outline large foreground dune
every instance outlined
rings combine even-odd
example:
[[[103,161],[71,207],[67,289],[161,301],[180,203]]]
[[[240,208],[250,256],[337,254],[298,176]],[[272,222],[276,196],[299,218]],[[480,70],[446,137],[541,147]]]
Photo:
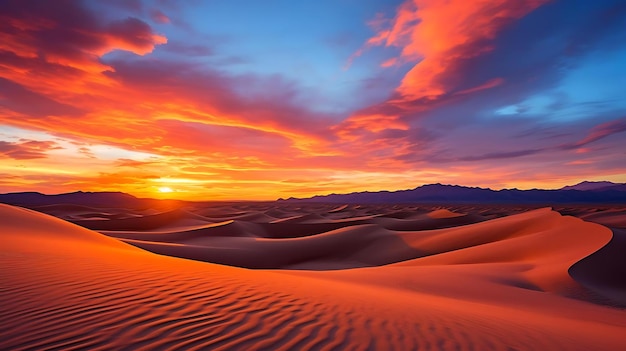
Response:
[[[469,215],[459,211],[382,206],[236,207],[178,209],[158,214],[148,211],[137,213],[56,206],[47,210],[93,230],[35,211],[0,204],[0,350],[86,349],[149,350],[458,350],[622,350],[626,344],[626,312],[618,307],[626,304],[623,281],[623,232],[560,214],[548,208],[508,215],[481,210]],[[613,224],[618,215],[595,216]]]

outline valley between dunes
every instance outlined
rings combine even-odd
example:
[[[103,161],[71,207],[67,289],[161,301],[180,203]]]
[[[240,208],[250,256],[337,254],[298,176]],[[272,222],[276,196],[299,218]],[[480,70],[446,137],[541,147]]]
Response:
[[[0,204],[0,350],[558,350],[622,350],[626,344],[626,261],[623,254],[626,244],[624,209],[552,209],[456,207],[442,208],[401,205],[249,204],[242,203],[170,209],[103,209],[72,205],[43,206],[36,211]]]

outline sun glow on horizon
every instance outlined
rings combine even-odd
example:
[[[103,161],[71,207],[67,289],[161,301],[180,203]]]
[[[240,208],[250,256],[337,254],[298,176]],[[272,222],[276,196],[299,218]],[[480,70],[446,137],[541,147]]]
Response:
[[[165,186],[163,187],[159,187],[158,190],[160,193],[172,193],[173,191],[173,189],[169,187],[165,187]]]

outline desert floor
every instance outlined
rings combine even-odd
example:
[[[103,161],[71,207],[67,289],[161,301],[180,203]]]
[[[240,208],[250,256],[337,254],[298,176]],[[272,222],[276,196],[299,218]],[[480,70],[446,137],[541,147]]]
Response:
[[[280,203],[205,203],[176,208],[100,208],[58,204],[29,210],[0,203],[0,350],[139,350],[623,350],[626,342],[626,206],[532,208],[527,206],[459,206],[290,204]]]

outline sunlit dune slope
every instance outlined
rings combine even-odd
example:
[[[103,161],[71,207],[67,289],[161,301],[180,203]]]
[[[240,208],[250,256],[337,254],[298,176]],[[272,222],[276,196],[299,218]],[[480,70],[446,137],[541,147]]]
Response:
[[[115,239],[107,237],[98,233],[69,223],[63,220],[36,212],[32,210],[0,204],[0,209],[2,245],[4,251],[30,251],[37,252],[41,251],[52,252],[57,249],[59,254],[67,252],[81,251],[86,248],[96,250],[111,250],[116,249],[136,251],[138,250]]]
[[[565,286],[562,280],[567,264],[601,247],[612,236],[600,226],[561,216],[548,210],[544,210],[463,227],[425,232],[394,232],[372,225],[360,225],[344,229],[356,246],[361,237],[394,236],[406,246],[418,245],[427,256],[385,266],[335,271],[251,270],[157,255],[43,214],[0,204],[0,283],[0,349],[13,350],[63,349],[116,350],[150,349],[155,350],[344,350],[619,350],[626,342],[626,312],[566,297],[557,287]],[[576,235],[558,248],[549,242],[563,240],[560,224],[566,224],[569,231],[593,231],[591,236]],[[511,273],[529,271],[528,278],[541,289],[511,284]],[[510,260],[498,252],[516,240],[528,241]],[[386,247],[367,246],[358,254],[364,257],[381,257]],[[303,238],[328,237],[347,234],[330,232]],[[340,246],[332,238],[329,245]],[[548,259],[554,249],[554,259]]]

